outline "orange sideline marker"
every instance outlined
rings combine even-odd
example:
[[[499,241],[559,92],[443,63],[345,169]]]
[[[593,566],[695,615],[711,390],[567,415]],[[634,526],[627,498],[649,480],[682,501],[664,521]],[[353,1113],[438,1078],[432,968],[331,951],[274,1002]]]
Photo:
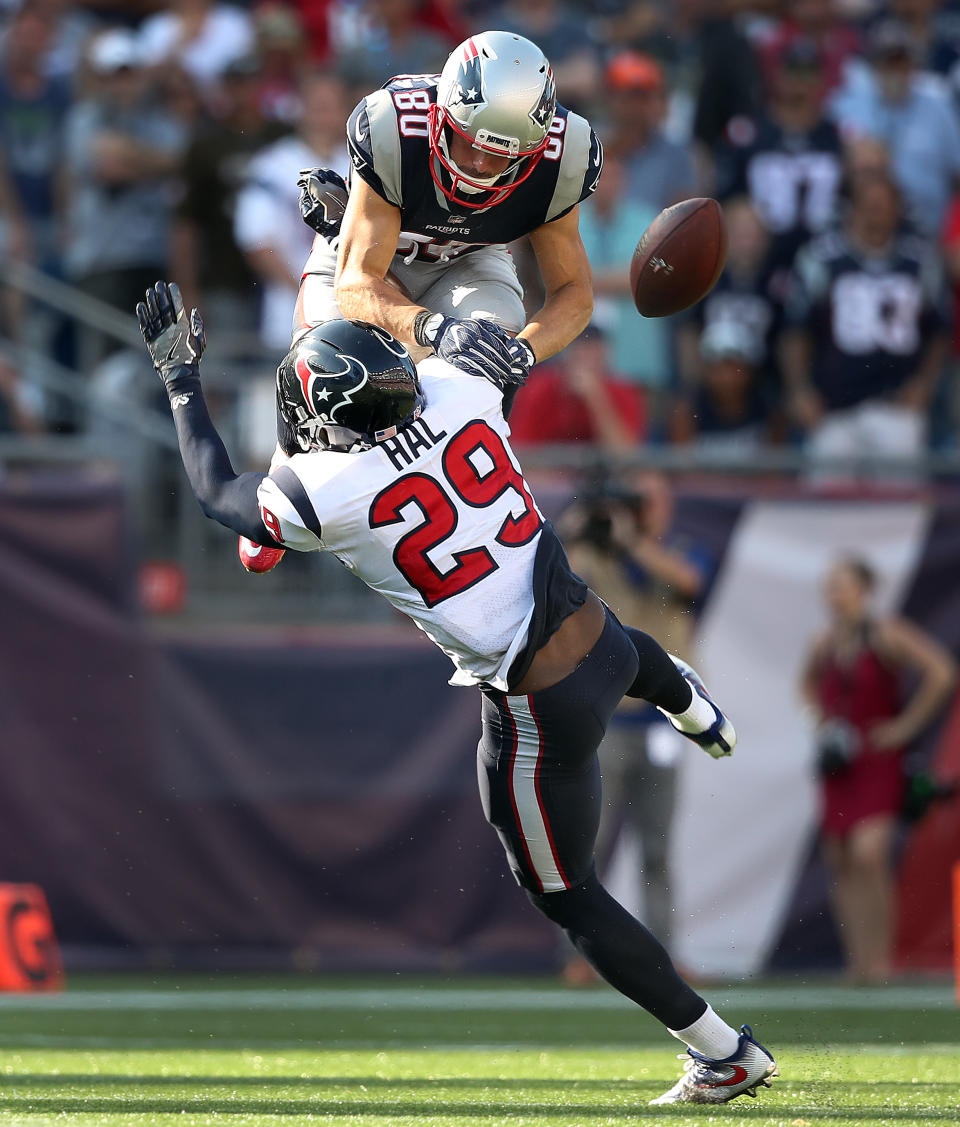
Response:
[[[64,976],[61,956],[44,892],[39,886],[30,884],[0,883],[0,990],[25,992],[62,990],[64,985]]]

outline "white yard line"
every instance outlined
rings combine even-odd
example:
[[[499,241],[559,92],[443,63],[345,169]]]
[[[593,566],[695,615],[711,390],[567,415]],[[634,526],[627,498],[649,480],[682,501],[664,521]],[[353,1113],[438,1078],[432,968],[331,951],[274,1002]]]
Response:
[[[628,1053],[632,1049],[644,1053],[660,1050],[676,1056],[674,1045],[646,1043],[633,1046],[620,1042],[591,1042],[587,1045],[550,1044],[546,1046],[529,1042],[413,1042],[403,1039],[364,1040],[348,1039],[313,1042],[308,1039],[271,1039],[229,1038],[218,1035],[206,1041],[189,1042],[181,1037],[142,1037],[23,1033],[0,1033],[0,1047],[8,1047],[8,1051],[39,1049],[130,1051],[171,1051],[197,1053],[288,1051],[310,1054],[314,1056],[352,1051],[370,1054],[393,1050],[404,1053],[435,1052],[445,1054],[481,1052],[555,1054],[590,1052]],[[871,1042],[827,1043],[815,1045],[786,1042],[779,1045],[778,1057],[814,1054],[818,1057],[840,1056],[852,1053],[875,1056],[958,1056],[960,1048],[953,1042],[910,1042],[891,1044]],[[69,1081],[70,1073],[64,1073],[65,1082]],[[0,1081],[5,1076],[0,1069]]]
[[[68,991],[58,994],[0,994],[0,1010],[35,1011],[157,1010],[162,1011],[205,1010],[217,1011],[260,1010],[431,1011],[611,1011],[634,1008],[632,1002],[613,991],[521,988],[398,988],[386,986],[382,988],[198,989],[168,989],[117,991]],[[895,986],[879,988],[809,987],[717,987],[704,990],[714,1006],[783,1010],[879,1010],[952,1009],[957,1005],[951,987],[945,986]]]

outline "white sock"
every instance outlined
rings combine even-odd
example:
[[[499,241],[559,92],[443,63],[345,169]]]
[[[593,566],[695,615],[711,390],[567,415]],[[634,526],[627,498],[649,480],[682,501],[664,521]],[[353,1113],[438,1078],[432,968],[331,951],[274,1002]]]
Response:
[[[706,1057],[712,1060],[723,1060],[733,1055],[737,1050],[739,1042],[739,1034],[714,1012],[709,1004],[704,1014],[690,1026],[682,1030],[668,1030],[673,1036]]]
[[[709,729],[716,721],[716,716],[713,706],[698,693],[692,690],[692,700],[687,709],[680,713],[670,714],[680,729],[687,732],[700,733]]]

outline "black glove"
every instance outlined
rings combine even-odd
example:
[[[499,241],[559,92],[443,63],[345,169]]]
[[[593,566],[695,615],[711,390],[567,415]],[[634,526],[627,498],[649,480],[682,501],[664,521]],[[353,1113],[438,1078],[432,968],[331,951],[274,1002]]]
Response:
[[[177,284],[159,281],[145,293],[145,301],[138,303],[136,310],[142,334],[155,368],[170,395],[179,390],[184,381],[198,378],[200,361],[205,347],[205,336],[202,320],[197,309],[193,309],[188,320]]]
[[[344,179],[332,169],[318,168],[301,170],[297,183],[300,188],[299,205],[303,221],[315,231],[327,238],[332,238],[339,234],[341,223],[348,198],[348,190]]]
[[[532,349],[527,342],[519,338],[512,338],[502,327],[491,321],[472,319],[456,319],[425,311],[417,316],[414,325],[414,337],[423,347],[433,347],[438,356],[464,371],[488,379],[501,389],[508,386],[520,386],[525,382],[536,359]]]

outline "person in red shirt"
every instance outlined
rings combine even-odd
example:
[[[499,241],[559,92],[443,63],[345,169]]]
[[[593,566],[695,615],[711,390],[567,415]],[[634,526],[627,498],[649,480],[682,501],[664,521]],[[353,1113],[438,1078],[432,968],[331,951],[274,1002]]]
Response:
[[[793,43],[802,39],[814,44],[821,58],[821,92],[824,99],[837,88],[842,79],[847,59],[859,52],[861,46],[859,33],[855,27],[838,16],[837,5],[830,0],[785,0],[782,19],[775,25],[760,47],[761,64],[768,87],[772,87],[783,56]]]
[[[620,451],[634,447],[644,434],[646,420],[634,387],[616,379],[609,365],[606,335],[601,326],[593,321],[584,332],[550,363],[537,367],[516,399],[510,418],[512,441],[517,447],[583,442],[594,444],[610,451]]]
[[[956,195],[949,207],[945,222],[942,241],[947,275],[952,286],[954,299],[953,348],[955,358],[960,357],[960,195]]]
[[[944,705],[956,680],[956,666],[951,656],[937,641],[903,619],[876,615],[871,605],[876,580],[872,568],[860,558],[839,559],[828,574],[824,592],[831,622],[809,651],[802,675],[802,693],[817,719],[818,766],[821,782],[823,850],[831,874],[833,903],[852,982],[883,982],[890,974],[893,939],[893,846],[895,829],[903,798],[902,753]],[[905,696],[901,680],[910,673],[917,686]]]

